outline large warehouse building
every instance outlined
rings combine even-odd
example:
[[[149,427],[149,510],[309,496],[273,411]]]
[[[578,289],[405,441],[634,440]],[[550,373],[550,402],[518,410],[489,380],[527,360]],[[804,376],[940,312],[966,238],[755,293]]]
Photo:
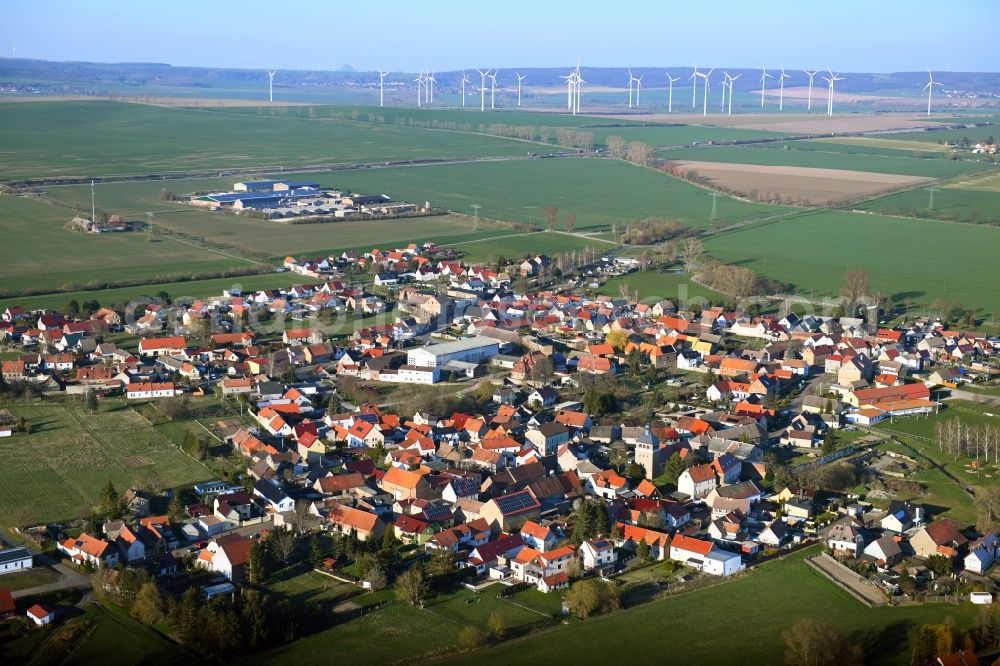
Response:
[[[499,353],[499,341],[480,336],[409,350],[407,356],[407,364],[411,366],[440,367],[451,361],[460,361],[472,363],[483,363]]]

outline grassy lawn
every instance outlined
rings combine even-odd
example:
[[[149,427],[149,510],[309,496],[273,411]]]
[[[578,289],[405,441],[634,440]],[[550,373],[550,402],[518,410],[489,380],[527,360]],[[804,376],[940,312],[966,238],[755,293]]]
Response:
[[[688,276],[681,273],[666,273],[655,271],[641,271],[610,279],[597,290],[597,294],[620,296],[620,285],[626,285],[631,292],[638,292],[639,299],[645,302],[653,302],[664,299],[673,300],[677,305],[688,303],[693,299],[701,299],[714,302],[721,302],[731,300],[727,296],[704,287],[690,280]]]
[[[261,655],[249,661],[253,663],[306,665],[311,664],[329,664],[332,654],[350,655],[351,662],[358,664],[391,664],[416,661],[453,648],[463,624],[447,617],[391,599],[383,606],[360,617]]]
[[[508,630],[515,632],[547,620],[546,616],[497,597],[498,593],[507,588],[497,583],[478,592],[474,592],[463,588],[452,594],[431,601],[427,606],[428,610],[459,623],[463,626],[471,624],[486,630],[490,616],[495,611],[500,613]],[[555,593],[554,597],[558,599],[559,595]]]
[[[297,567],[292,571],[279,575],[265,586],[270,594],[286,598],[296,605],[321,602],[328,603],[335,603],[357,594],[361,590],[356,586],[339,581],[329,576],[301,567]]]
[[[734,649],[738,649],[739,663],[780,663],[784,649],[780,635],[801,618],[808,617],[831,623],[864,648],[867,664],[908,664],[907,633],[912,626],[952,618],[959,628],[970,628],[978,612],[972,605],[867,608],[803,563],[804,554],[817,552],[813,549],[763,566],[751,574],[734,581],[538,634],[472,655],[465,654],[451,659],[446,663],[470,663],[480,661],[508,664],[569,663],[582,662],[597,654],[606,654],[612,641],[617,658],[623,663],[650,661],[651,655],[669,655],[670,663],[722,663],[733,660]],[[726,640],[713,640],[722,631]]]
[[[2,405],[18,416],[25,416],[32,428],[31,434],[15,436],[0,442],[0,457],[5,462],[0,467],[0,516],[24,511],[30,521],[57,521],[76,517],[81,511],[87,513],[98,502],[102,486],[110,479],[121,492],[133,483],[156,484],[168,488],[186,485],[212,478],[211,472],[201,464],[187,457],[165,437],[153,429],[136,414],[117,405],[105,405],[98,413],[90,415],[79,405],[48,403]]]
[[[85,614],[63,621],[44,631],[34,631],[13,642],[0,646],[0,662],[6,663],[57,664],[61,663],[102,664],[127,666],[138,663],[162,666],[190,663],[190,653],[152,629],[136,622],[124,614],[96,605],[90,605]]]
[[[22,590],[30,588],[49,584],[55,582],[59,577],[53,570],[46,567],[36,567],[31,570],[6,574],[0,577],[0,587],[4,587],[14,591]]]
[[[164,281],[231,269],[253,267],[249,262],[223,256],[205,249],[168,239],[148,243],[144,232],[88,234],[68,230],[63,227],[75,215],[71,210],[37,199],[0,195],[0,291],[9,292],[45,289],[69,291],[123,280],[162,277]]]
[[[705,241],[706,250],[724,262],[744,265],[763,275],[790,283],[801,293],[836,294],[846,270],[862,267],[869,271],[872,287],[899,302],[908,301],[924,305],[939,298],[948,303],[958,300],[967,307],[980,308],[987,313],[1000,307],[1000,286],[995,279],[995,258],[1000,248],[1000,229],[922,220],[901,219],[843,212],[823,211],[798,215],[773,223],[749,226],[741,230],[715,236]],[[940,258],[947,256],[962,256],[962,273],[956,276],[951,265]]]

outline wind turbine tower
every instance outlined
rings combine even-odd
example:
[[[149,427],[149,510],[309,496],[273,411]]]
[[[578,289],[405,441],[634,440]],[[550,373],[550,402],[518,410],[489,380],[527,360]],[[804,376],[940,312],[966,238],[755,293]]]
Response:
[[[465,69],[462,72],[461,89],[462,105],[463,109],[466,105],[466,94],[465,90],[466,84],[470,82],[466,75]]]
[[[521,105],[521,88],[523,79],[527,77],[516,72],[515,74],[518,80],[517,97],[517,104],[519,108]]]
[[[485,80],[490,70],[485,70],[485,71],[476,69],[481,76],[481,84],[480,88],[481,96],[481,112],[485,110]]]
[[[765,98],[766,78],[772,78],[772,75],[768,74],[764,66],[762,64],[761,89],[761,108],[764,108]]]
[[[277,72],[276,70],[268,70],[267,75],[269,79],[269,101],[273,104],[273,79]]]
[[[432,73],[428,73],[426,79],[428,83],[429,95],[428,102],[433,104],[434,98],[434,84],[436,81]]]
[[[668,113],[672,113],[672,91],[673,83],[681,79],[681,77],[672,78],[667,71],[666,75],[668,79]]]
[[[92,209],[92,213],[91,222],[96,225],[96,214],[95,193],[94,182],[95,181],[91,180],[91,189]]]
[[[417,104],[418,108],[422,106],[423,87],[424,81],[424,76],[422,70],[416,79],[415,77],[414,81],[418,84],[417,91]]]
[[[808,93],[807,102],[807,111],[811,111],[811,104],[813,88],[813,80],[815,75],[819,70],[811,72],[803,70],[805,74],[809,77]]]
[[[721,107],[720,112],[724,113],[726,109],[726,100],[727,92],[730,76],[727,71],[723,71],[724,77],[722,84]]]
[[[791,77],[785,73],[784,69],[782,64],[780,69],[781,73],[779,77],[779,111],[783,111],[783,94],[784,80]]]
[[[629,99],[628,106],[629,104],[629,109],[633,108],[633,85],[636,80],[632,73],[630,68],[627,69],[629,78],[628,85],[629,95]]]
[[[943,84],[934,81],[933,76],[931,70],[928,70],[929,81],[924,88],[927,92],[928,96],[927,109],[927,116],[931,116],[931,105],[932,99],[933,85],[942,86]]]
[[[836,81],[844,80],[844,78],[833,73],[831,69],[827,68],[831,77],[820,77],[828,82],[828,106],[827,114],[831,117],[833,114],[833,103],[834,85]]]
[[[693,80],[692,103],[692,109],[696,108],[697,87],[697,83],[699,75],[696,62],[694,65],[693,72],[689,78],[689,79]]]
[[[644,73],[636,79],[636,94],[635,105],[637,109],[639,106],[639,97],[641,88],[641,84]]]
[[[714,71],[714,66],[707,73],[698,73],[698,76],[704,80],[703,109],[703,116],[707,116],[707,100],[710,87],[710,82],[709,78]]]
[[[728,111],[728,115],[731,115],[732,104],[733,92],[733,82],[743,74],[738,74],[734,77],[729,77],[729,90]]]
[[[388,72],[384,72],[378,69],[379,76],[380,102],[380,107],[382,107],[384,99],[383,94],[383,86],[384,78],[387,76]]]
[[[496,79],[499,69],[497,68],[489,75],[491,80],[491,110],[495,109],[495,97]]]

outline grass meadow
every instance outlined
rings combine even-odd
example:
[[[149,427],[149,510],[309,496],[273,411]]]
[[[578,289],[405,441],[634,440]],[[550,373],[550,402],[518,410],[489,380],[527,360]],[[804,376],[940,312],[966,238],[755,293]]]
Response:
[[[465,253],[464,259],[468,261],[492,263],[502,257],[512,259],[545,254],[549,256],[581,250],[585,248],[592,248],[599,254],[618,246],[613,243],[555,231],[540,231],[497,236],[479,240],[452,242],[445,243]]]
[[[638,292],[639,301],[652,302],[664,299],[669,299],[680,305],[689,302],[693,299],[702,299],[716,303],[730,301],[729,297],[691,281],[689,276],[679,273],[667,273],[652,271],[641,271],[613,278],[597,289],[597,293],[619,297],[621,285],[626,285],[631,293]]]
[[[837,295],[845,271],[854,268],[864,268],[870,273],[872,287],[898,302],[928,304],[938,299],[950,304],[956,300],[989,316],[1000,309],[1000,285],[996,280],[996,258],[1000,249],[1000,228],[934,221],[896,218],[847,212],[820,211],[793,216],[773,223],[752,226],[715,236],[705,241],[707,251],[722,261],[747,266],[759,274],[792,284],[798,292]]]
[[[783,651],[782,635],[799,619],[807,617],[830,623],[865,649],[865,664],[910,664],[906,633],[915,625],[952,619],[959,628],[970,629],[979,610],[969,604],[958,606],[928,605],[924,606],[867,608],[803,562],[805,556],[818,551],[812,549],[764,565],[744,577],[712,587],[565,626],[473,654],[461,654],[443,662],[459,664],[483,661],[504,664],[577,663],[586,661],[593,655],[614,653],[621,663],[647,663],[657,654],[670,663],[726,663],[738,651],[740,663],[768,664],[780,662]],[[707,628],[715,627],[725,640],[687,640],[683,637],[704,636]]]
[[[169,278],[202,274],[230,269],[251,267],[250,263],[241,259],[229,257],[178,241],[164,238],[152,243],[146,241],[146,233],[85,234],[64,228],[73,216],[73,211],[38,199],[0,195],[0,290],[11,292],[24,289],[54,289],[71,290],[112,281],[158,277]]]
[[[139,415],[119,405],[104,405],[97,414],[89,414],[77,403],[49,403],[5,405],[15,416],[22,416],[30,423],[32,432],[0,440],[0,516],[26,510],[29,521],[56,521],[75,518],[83,508],[85,515],[99,502],[101,488],[110,479],[121,492],[133,482],[155,483],[166,489],[207,480],[213,476],[206,467],[183,454],[170,440],[150,427]]]

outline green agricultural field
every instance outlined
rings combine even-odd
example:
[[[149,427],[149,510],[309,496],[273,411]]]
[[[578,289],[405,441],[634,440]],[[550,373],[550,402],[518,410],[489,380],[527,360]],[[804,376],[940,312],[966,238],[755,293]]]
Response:
[[[950,150],[946,145],[927,141],[894,139],[879,137],[869,137],[839,137],[823,139],[819,141],[845,145],[892,149],[900,151],[928,151],[934,153],[946,153]]]
[[[165,203],[157,200],[164,183],[159,181],[104,184],[97,187],[98,207],[109,212],[142,217],[141,211],[156,210],[154,221],[156,227],[202,239],[206,243],[224,250],[255,253],[281,260],[289,254],[298,257],[314,257],[346,250],[369,250],[375,247],[432,241],[440,243],[467,241],[509,234],[517,232],[483,225],[475,232],[470,221],[450,216],[438,216],[371,221],[361,220],[314,224],[292,224],[276,221],[253,219],[222,211],[215,212],[178,202]],[[239,177],[224,179],[189,179],[169,181],[165,185],[177,194],[230,189]],[[47,197],[66,205],[80,206],[89,201],[90,186],[61,186],[48,189]],[[353,170],[320,173],[284,174],[290,178],[311,178],[325,187],[348,189],[347,177],[359,172]],[[395,199],[421,202],[426,199],[408,199],[389,187],[380,187],[381,183],[372,182],[370,192],[385,192]],[[395,174],[396,169],[372,169],[370,173]]]
[[[263,274],[203,280],[168,282],[138,286],[86,291],[64,292],[35,296],[0,299],[0,309],[15,305],[28,307],[61,310],[72,300],[83,301],[97,300],[100,304],[105,306],[128,303],[133,299],[145,296],[154,296],[162,291],[166,291],[174,301],[189,299],[205,298],[222,295],[223,290],[239,285],[245,290],[254,290],[287,287],[297,284],[310,284],[312,280],[298,274],[290,273],[267,273]]]
[[[551,204],[560,208],[560,222],[567,211],[577,215],[576,229],[580,230],[604,228],[617,223],[621,229],[629,220],[653,216],[675,219],[687,226],[701,228],[711,226],[711,199],[707,191],[667,175],[611,159],[575,158],[430,166],[350,171],[338,177],[339,186],[362,192],[386,192],[398,200],[423,201],[461,213],[471,213],[470,205],[480,204],[480,217],[541,225],[541,208]],[[745,202],[721,196],[718,200],[718,223],[735,223],[747,219],[764,217],[788,209]]]
[[[640,141],[652,146],[674,146],[713,141],[720,143],[781,137],[782,133],[695,124],[670,124],[625,118],[610,118],[524,111],[513,108],[480,111],[478,105],[473,105],[470,98],[467,109],[422,109],[402,107],[331,107],[315,108],[311,111],[317,118],[332,117],[343,119],[355,119],[360,122],[381,124],[406,127],[428,127],[475,133],[496,133],[497,126],[526,127],[533,128],[532,136],[540,139],[543,131],[547,130],[548,142],[553,143],[557,140],[555,128],[567,128],[594,134],[596,144],[604,144],[611,134],[629,141]],[[241,114],[276,113],[273,109],[238,109]],[[311,112],[292,109],[286,112],[291,115]]]
[[[986,223],[1000,221],[1000,171],[933,188],[933,193],[926,187],[909,190],[864,202],[856,207],[879,213],[977,223]]]
[[[478,240],[448,242],[447,245],[465,253],[465,261],[484,262],[495,261],[502,257],[512,259],[545,254],[551,256],[581,250],[585,248],[593,248],[598,254],[617,247],[617,244],[597,239],[591,239],[556,231],[543,231],[539,232],[517,233]]]
[[[870,273],[872,287],[898,302],[928,304],[939,299],[947,303],[958,301],[988,314],[1000,309],[1000,285],[996,280],[996,258],[1000,249],[1000,228],[922,220],[902,219],[857,213],[821,211],[793,216],[773,223],[754,225],[707,239],[704,244],[708,252],[725,262],[747,266],[759,274],[792,284],[798,292],[837,295],[845,271],[854,268],[864,268]]]
[[[210,479],[212,475],[206,467],[182,454],[174,444],[151,428],[140,416],[117,404],[104,406],[97,414],[89,414],[79,405],[48,402],[44,404],[23,404],[3,405],[16,416],[24,416],[33,431],[0,441],[0,515],[11,516],[25,512],[24,518],[31,521],[56,521],[74,518],[83,512],[86,516],[99,500],[101,488],[110,479],[120,491],[133,482],[155,483],[165,488],[182,486]]]
[[[997,128],[994,124],[993,126],[982,126],[970,128],[948,129],[935,129],[930,131],[901,133],[892,135],[892,140],[911,141],[930,143],[955,143],[966,138],[973,143],[987,140],[998,135]],[[971,119],[965,119],[961,122],[967,122]]]
[[[1000,193],[1000,170],[995,170],[990,173],[961,180],[949,183],[946,187],[950,189],[954,189],[981,192]]]
[[[147,242],[145,233],[88,234],[69,230],[64,227],[74,215],[72,211],[37,199],[0,195],[0,291],[11,292],[30,289],[69,290],[123,280],[161,277],[166,279],[199,275],[232,269],[254,267],[251,262],[221,255],[203,248],[169,239]]]
[[[679,149],[657,152],[658,157],[669,160],[687,160],[770,166],[786,166],[863,171],[936,178],[956,175],[988,167],[977,162],[952,161],[939,156],[935,153],[926,153],[924,157],[917,157],[910,153],[895,150],[877,149],[866,153],[864,148],[812,141],[794,141],[769,143],[744,146],[725,146]]]
[[[620,286],[625,284],[632,293],[637,292],[640,300],[646,302],[652,302],[669,298],[679,305],[689,303],[694,299],[702,299],[713,302],[722,302],[730,300],[725,295],[702,286],[690,280],[688,276],[678,273],[663,273],[655,271],[643,271],[613,278],[597,289],[597,293],[615,296],[620,296]]]
[[[655,660],[654,655],[665,655],[670,663],[724,663],[733,659],[733,646],[739,646],[739,663],[758,664],[781,663],[784,647],[781,635],[801,618],[812,618],[831,624],[863,648],[866,664],[910,664],[907,633],[915,625],[941,622],[950,617],[959,629],[971,629],[979,610],[968,603],[960,606],[866,607],[803,562],[805,554],[816,554],[815,548],[779,561],[766,564],[744,577],[712,587],[559,628],[475,654],[455,656],[444,663],[464,664],[482,662],[508,664],[581,663],[612,649],[620,663],[643,663]],[[726,640],[715,640],[720,630]]]
[[[230,110],[203,110],[188,108],[167,108],[108,101],[63,101],[0,105],[0,180],[39,177],[158,173],[202,169],[371,162],[388,160],[522,155],[539,147],[524,142],[472,133],[448,132],[356,122],[350,119],[312,118],[308,107],[279,107],[256,114],[234,113]]]

